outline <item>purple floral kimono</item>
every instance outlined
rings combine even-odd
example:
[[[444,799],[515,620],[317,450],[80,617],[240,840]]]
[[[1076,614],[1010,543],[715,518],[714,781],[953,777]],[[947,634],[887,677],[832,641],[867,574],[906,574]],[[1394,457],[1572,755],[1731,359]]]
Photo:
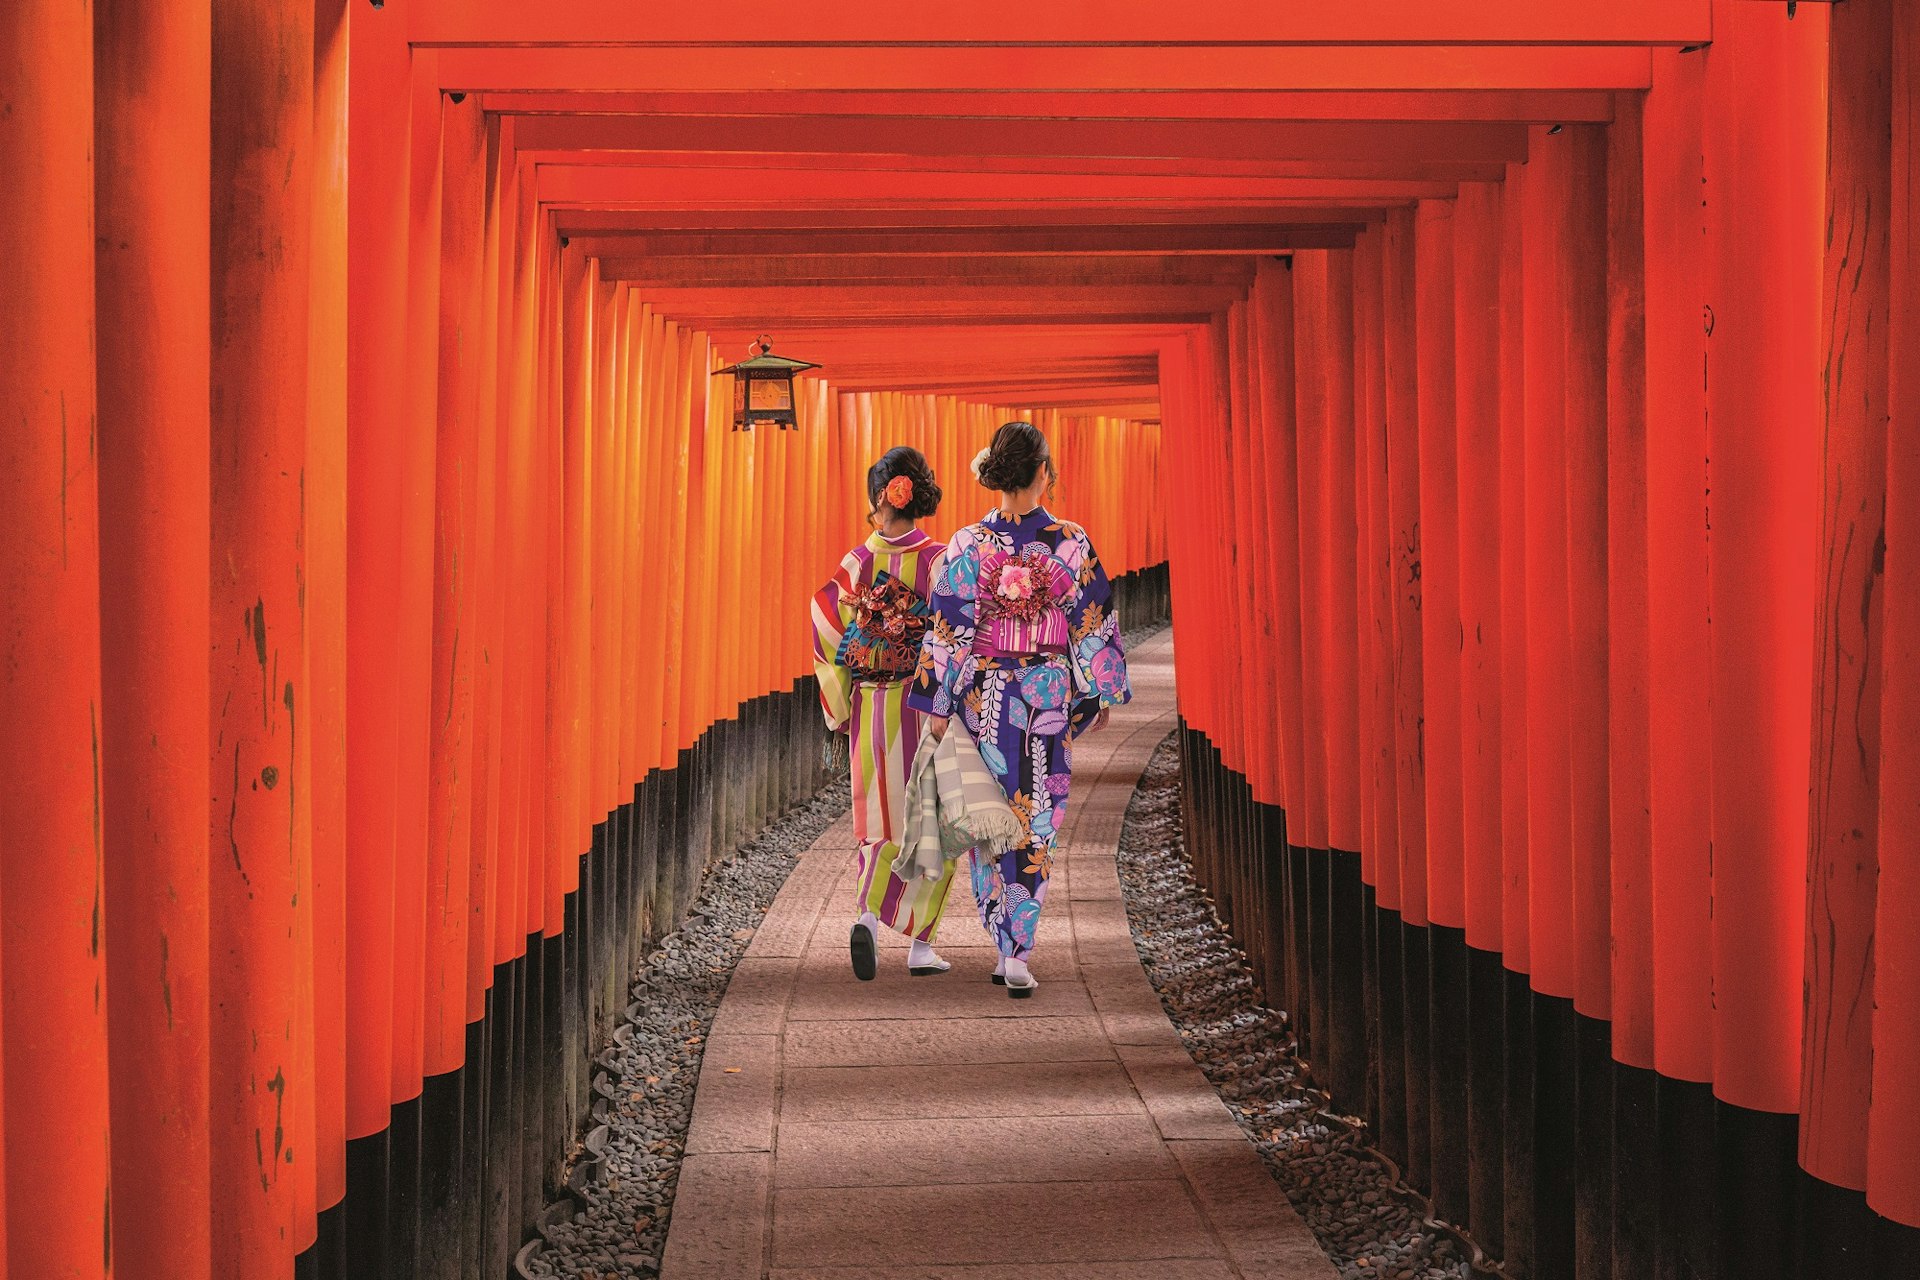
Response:
[[[922,643],[918,671],[907,695],[908,706],[934,716],[959,715],[1028,831],[1026,840],[995,861],[973,856],[972,882],[981,919],[1002,954],[1024,960],[1033,948],[1070,785],[1070,741],[1104,708],[1128,701],[1130,693],[1118,619],[1110,610],[1110,582],[1085,531],[1038,508],[1016,519],[997,510],[959,532],[933,567],[933,622]]]

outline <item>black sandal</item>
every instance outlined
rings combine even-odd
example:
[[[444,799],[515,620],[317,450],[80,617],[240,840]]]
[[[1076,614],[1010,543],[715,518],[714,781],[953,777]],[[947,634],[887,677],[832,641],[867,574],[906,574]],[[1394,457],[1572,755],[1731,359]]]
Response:
[[[852,966],[856,978],[862,981],[871,981],[877,976],[877,953],[876,940],[871,930],[857,921],[852,927],[849,942]]]

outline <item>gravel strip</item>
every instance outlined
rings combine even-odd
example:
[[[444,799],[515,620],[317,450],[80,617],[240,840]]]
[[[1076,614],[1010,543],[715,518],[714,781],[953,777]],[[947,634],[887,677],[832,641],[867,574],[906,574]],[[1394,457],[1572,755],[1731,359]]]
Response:
[[[731,857],[709,869],[685,924],[662,940],[636,977],[631,995],[641,1013],[606,1060],[618,1075],[618,1106],[609,1117],[603,1177],[586,1185],[587,1212],[544,1229],[546,1245],[527,1261],[532,1275],[594,1280],[658,1275],[706,1036],[736,966],[756,928],[802,854],[848,809],[849,782],[844,775],[829,781],[810,801],[766,830]],[[569,1170],[586,1153],[578,1143],[569,1158]]]
[[[1462,1244],[1425,1222],[1424,1203],[1365,1150],[1363,1133],[1323,1111],[1323,1097],[1300,1074],[1286,1017],[1262,1003],[1253,976],[1192,875],[1185,851],[1177,738],[1170,736],[1156,750],[1126,813],[1119,849],[1120,879],[1137,949],[1172,1023],[1342,1277],[1393,1280],[1467,1280],[1472,1276]]]

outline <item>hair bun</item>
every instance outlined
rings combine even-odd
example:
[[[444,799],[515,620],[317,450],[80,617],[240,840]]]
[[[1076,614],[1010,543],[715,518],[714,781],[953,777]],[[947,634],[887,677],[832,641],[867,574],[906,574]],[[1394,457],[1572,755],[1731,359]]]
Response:
[[[996,433],[991,444],[977,462],[976,473],[981,485],[999,492],[1017,492],[1030,487],[1050,459],[1045,437],[1032,423],[1022,421],[1004,423]]]

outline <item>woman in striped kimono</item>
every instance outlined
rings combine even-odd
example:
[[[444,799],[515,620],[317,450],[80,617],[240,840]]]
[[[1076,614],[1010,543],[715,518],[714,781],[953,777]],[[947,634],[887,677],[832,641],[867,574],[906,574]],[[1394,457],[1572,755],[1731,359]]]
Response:
[[[1071,740],[1088,729],[1104,728],[1110,707],[1128,701],[1130,690],[1117,616],[1110,610],[1111,584],[1085,531],[1052,515],[1041,503],[1057,477],[1045,436],[1028,422],[1003,425],[973,466],[982,485],[998,492],[999,504],[978,523],[959,530],[935,567],[932,597],[935,616],[923,642],[920,666],[906,704],[930,716],[929,731],[944,735],[950,715],[959,714],[1027,830],[1025,839],[996,860],[972,855],[972,881],[980,917],[1002,956],[993,979],[1019,998],[1038,988],[1028,969],[1069,791]]]
[[[905,708],[906,683],[913,674],[930,613],[927,603],[934,561],[943,544],[916,528],[915,521],[936,512],[942,494],[923,455],[917,449],[896,446],[871,467],[867,477],[873,533],[844,557],[837,572],[815,595],[812,606],[815,664],[825,717],[831,731],[849,733],[854,830],[857,843],[858,914],[849,938],[855,976],[870,981],[877,971],[877,928],[882,924],[910,937],[909,972],[917,977],[944,972],[950,967],[930,946],[943,913],[953,870],[937,881],[903,881],[891,871],[906,827],[906,776],[918,746],[924,718]]]

